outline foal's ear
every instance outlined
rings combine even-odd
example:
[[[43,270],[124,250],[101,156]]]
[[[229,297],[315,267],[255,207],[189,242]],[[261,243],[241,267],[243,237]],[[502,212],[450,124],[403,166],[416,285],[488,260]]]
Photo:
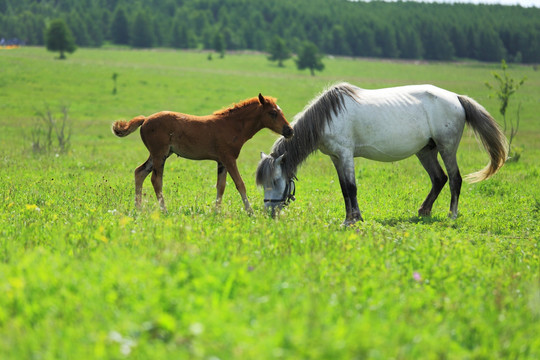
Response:
[[[265,105],[266,101],[262,95],[263,94],[259,93],[258,98],[261,105]]]

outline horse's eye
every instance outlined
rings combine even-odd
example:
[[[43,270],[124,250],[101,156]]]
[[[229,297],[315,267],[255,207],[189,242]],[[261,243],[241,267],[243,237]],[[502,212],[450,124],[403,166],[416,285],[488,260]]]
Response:
[[[270,116],[275,119],[276,117],[277,119],[278,114],[279,113],[275,110],[271,110],[269,113]]]

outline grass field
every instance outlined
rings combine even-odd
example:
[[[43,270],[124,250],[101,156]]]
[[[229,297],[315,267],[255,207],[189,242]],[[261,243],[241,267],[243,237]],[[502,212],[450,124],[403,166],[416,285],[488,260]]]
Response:
[[[511,77],[528,79],[513,101],[522,102],[521,127],[513,144],[523,149],[520,161],[506,164],[494,178],[478,184],[462,186],[459,219],[448,220],[449,188],[445,187],[429,218],[417,218],[416,211],[429,189],[429,179],[416,158],[387,164],[356,159],[359,202],[365,221],[352,228],[339,227],[345,215],[337,177],[329,158],[317,153],[298,171],[297,200],[275,221],[262,212],[262,191],[255,186],[254,175],[260,151],[268,151],[277,136],[265,129],[246,144],[238,162],[256,215],[249,217],[242,209],[241,199],[229,178],[221,212],[214,211],[216,163],[170,158],[165,168],[164,195],[170,213],[160,214],[149,180],[145,183],[144,210],[135,212],[133,170],[148,156],[138,134],[120,140],[110,132],[111,121],[167,110],[203,115],[259,93],[274,96],[290,121],[324,86],[343,80],[367,88],[429,83],[475,98],[499,119],[497,103],[484,85],[500,65],[476,63],[415,63],[326,58],[326,70],[315,77],[295,69],[291,60],[281,69],[258,54],[229,54],[223,59],[207,60],[207,53],[167,51],[97,50],[81,49],[62,62],[41,47],[0,51],[0,359],[418,359],[494,359],[540,359],[540,121],[540,73],[527,66],[510,66]],[[74,129],[68,152],[32,153],[31,132],[36,126],[36,112],[68,105]],[[467,129],[457,156],[463,175],[483,168],[489,157]],[[116,95],[112,95],[114,73],[118,74]]]

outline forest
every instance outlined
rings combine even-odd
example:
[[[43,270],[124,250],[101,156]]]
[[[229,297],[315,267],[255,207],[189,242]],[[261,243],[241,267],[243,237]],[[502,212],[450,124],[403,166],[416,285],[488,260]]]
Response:
[[[526,8],[515,6],[400,2],[328,0],[283,0],[263,1],[241,0],[0,0],[0,39],[18,39],[26,45],[44,45],[44,30],[52,20],[62,18],[73,33],[78,47],[100,47],[105,44],[123,45],[141,48],[164,47],[183,49],[213,49],[216,41],[222,42],[227,50],[248,50],[266,51],[272,39],[278,37],[284,40],[291,51],[296,52],[304,42],[314,43],[322,53],[343,56],[435,60],[472,59],[497,62],[502,59],[519,63],[540,63],[540,8]]]

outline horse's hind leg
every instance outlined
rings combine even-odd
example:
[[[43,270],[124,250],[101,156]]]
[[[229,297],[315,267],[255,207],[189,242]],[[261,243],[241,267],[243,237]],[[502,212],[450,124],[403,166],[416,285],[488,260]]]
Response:
[[[141,205],[142,195],[142,190],[143,182],[153,169],[153,165],[152,158],[150,157],[142,164],[136,168],[135,173],[135,204],[138,209]]]
[[[153,170],[151,179],[157,199],[163,212],[167,211],[164,200],[162,190],[162,186],[163,176],[165,161],[168,158],[169,154],[165,155],[157,156],[152,157],[153,165]]]
[[[458,205],[461,187],[462,183],[462,178],[458,166],[456,156],[456,149],[450,151],[448,150],[444,151],[440,151],[441,155],[447,171],[449,178],[449,182],[451,194],[450,212],[449,215],[452,219],[456,219],[458,215]]]
[[[227,171],[224,165],[220,162],[218,162],[217,173],[217,182],[216,186],[217,190],[216,205],[218,208],[221,204],[222,200],[222,198],[226,185],[226,181]]]
[[[448,179],[440,165],[437,158],[438,151],[434,143],[431,141],[428,145],[421,150],[416,155],[427,172],[430,177],[432,185],[430,192],[418,210],[418,216],[430,216],[432,208],[434,202],[437,198]]]

